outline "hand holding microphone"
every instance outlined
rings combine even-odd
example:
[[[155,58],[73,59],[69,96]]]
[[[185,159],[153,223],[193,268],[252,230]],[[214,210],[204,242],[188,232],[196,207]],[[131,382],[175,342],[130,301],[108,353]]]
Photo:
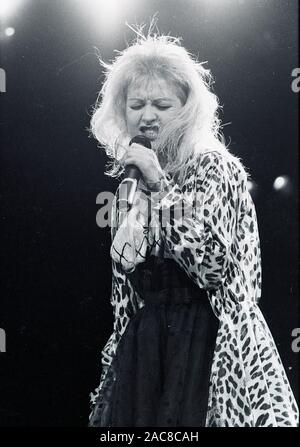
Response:
[[[120,185],[119,196],[119,207],[121,206],[123,210],[129,209],[132,205],[138,182],[141,177],[143,177],[144,182],[150,186],[159,182],[162,176],[162,170],[156,155],[154,151],[151,148],[151,142],[145,135],[137,135],[130,141],[128,150],[119,162],[125,166],[125,172],[124,179]]]

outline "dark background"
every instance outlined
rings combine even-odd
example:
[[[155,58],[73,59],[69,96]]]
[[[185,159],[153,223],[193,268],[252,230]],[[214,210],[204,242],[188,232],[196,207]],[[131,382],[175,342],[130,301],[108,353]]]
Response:
[[[101,229],[96,226],[96,195],[102,191],[115,191],[117,183],[103,174],[107,158],[88,135],[89,117],[103,78],[94,47],[98,47],[104,60],[112,59],[115,49],[122,50],[135,35],[125,24],[146,21],[158,10],[160,31],[183,37],[183,45],[208,65],[215,77],[215,90],[223,107],[224,133],[232,151],[243,159],[257,185],[254,195],[262,244],[263,292],[260,306],[273,334],[296,396],[298,396],[299,355],[291,351],[292,329],[299,327],[298,274],[298,95],[291,90],[292,70],[298,66],[298,2],[294,0],[175,0],[120,1],[114,14],[110,17],[104,6],[114,2],[104,2],[102,13],[93,12],[93,1],[69,0],[25,0],[13,16],[1,24],[1,67],[5,69],[7,77],[6,93],[1,93],[1,229],[2,285],[0,311],[0,328],[6,329],[7,353],[0,353],[0,426],[86,426],[89,410],[89,394],[100,382],[100,353],[112,330],[112,314],[109,302],[111,277],[109,228]],[[273,190],[274,178],[287,174],[291,183],[290,192]],[[3,34],[5,26],[13,26],[17,32],[9,38]]]

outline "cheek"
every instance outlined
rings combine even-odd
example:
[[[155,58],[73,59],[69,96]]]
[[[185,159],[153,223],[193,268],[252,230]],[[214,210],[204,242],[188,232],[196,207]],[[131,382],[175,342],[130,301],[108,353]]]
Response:
[[[129,127],[133,127],[137,125],[138,120],[137,113],[131,110],[132,111],[128,111],[126,116],[127,126]]]
[[[163,114],[162,116],[161,114],[161,122],[166,123],[167,123],[172,120],[176,116],[177,112],[178,111],[172,110],[168,111],[168,112]]]

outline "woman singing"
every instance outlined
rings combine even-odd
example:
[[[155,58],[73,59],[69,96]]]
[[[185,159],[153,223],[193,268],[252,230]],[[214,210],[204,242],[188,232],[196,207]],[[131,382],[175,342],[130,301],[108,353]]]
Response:
[[[112,287],[111,302],[114,313],[113,331],[102,351],[102,372],[99,386],[91,396],[90,426],[118,427],[237,426],[296,426],[298,422],[298,408],[273,339],[258,305],[261,294],[261,265],[259,236],[255,208],[247,187],[248,176],[240,160],[225,147],[221,139],[217,97],[211,90],[212,78],[210,72],[181,46],[179,39],[150,33],[144,37],[139,31],[137,40],[117,56],[111,65],[105,64],[106,77],[91,119],[91,131],[112,160],[110,175],[119,177],[130,164],[137,167],[141,175],[132,205],[128,211],[119,208],[119,187],[112,207]]]

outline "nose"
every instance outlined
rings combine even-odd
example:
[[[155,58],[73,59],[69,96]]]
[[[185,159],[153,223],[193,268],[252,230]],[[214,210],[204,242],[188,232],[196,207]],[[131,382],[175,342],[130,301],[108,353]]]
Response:
[[[157,119],[157,117],[154,109],[151,104],[146,104],[148,105],[145,105],[141,119],[145,124],[149,124],[155,122]]]

